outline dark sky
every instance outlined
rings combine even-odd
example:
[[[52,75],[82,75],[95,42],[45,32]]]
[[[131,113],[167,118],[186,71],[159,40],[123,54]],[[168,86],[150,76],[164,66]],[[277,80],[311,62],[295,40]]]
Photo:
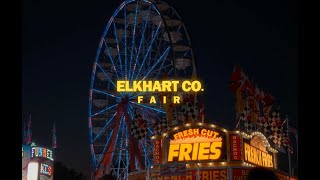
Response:
[[[34,140],[43,146],[51,146],[51,129],[53,121],[56,121],[58,145],[60,147],[58,159],[62,161],[67,165],[78,170],[88,171],[90,163],[89,138],[87,122],[89,85],[92,66],[100,38],[107,22],[121,1],[113,0],[77,1],[73,0],[63,1],[23,0],[22,23],[22,119],[26,121],[29,113],[32,113],[32,128]],[[249,74],[262,89],[276,97],[281,106],[280,113],[289,115],[290,121],[295,127],[297,120],[298,52],[297,19],[296,4],[291,0],[247,1],[228,0],[220,1],[197,1],[173,0],[169,2],[180,14],[190,34],[196,57],[198,76],[205,84],[205,104],[207,121],[216,123],[230,129],[234,128],[235,122],[234,97],[228,87],[228,82],[235,63],[246,69]]]

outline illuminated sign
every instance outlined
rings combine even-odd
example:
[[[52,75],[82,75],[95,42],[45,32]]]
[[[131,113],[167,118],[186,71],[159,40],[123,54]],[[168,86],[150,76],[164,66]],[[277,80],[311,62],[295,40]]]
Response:
[[[182,87],[180,88],[184,92],[188,92],[193,91],[191,92],[205,91],[203,90],[201,82],[197,81],[198,80],[190,81],[186,80],[181,83],[180,81],[147,81],[143,80],[135,81],[130,81],[118,80],[116,83],[117,92],[178,92],[178,88]],[[172,102],[175,104],[179,104],[181,103],[180,98],[182,97],[178,96],[173,96],[173,98]],[[149,103],[152,104],[157,103],[155,96],[151,96],[149,100],[150,100]],[[143,96],[137,96],[137,103],[146,102],[143,100]],[[168,97],[164,96],[162,98],[162,103],[166,104],[167,98]]]
[[[186,165],[184,164],[168,164],[160,168],[160,175],[163,176],[171,176],[176,175],[174,176],[181,175],[186,175]]]
[[[197,170],[188,170],[186,171],[187,175],[183,175],[167,176],[160,176],[160,173],[152,172],[150,176],[151,176],[151,179],[158,180],[197,180],[198,175],[198,173],[201,180],[227,180],[228,178],[228,176],[227,169],[212,169],[208,170],[199,170],[199,174]],[[130,180],[132,179],[130,178],[129,178]],[[136,178],[131,178],[134,179]]]
[[[46,148],[40,147],[32,147],[31,156],[31,158],[46,158],[52,161],[53,161],[53,157],[52,150]]]
[[[274,159],[273,154],[269,152],[264,141],[258,136],[253,136],[250,141],[251,142],[244,142],[243,146],[244,150],[244,160],[255,165],[265,167],[274,167]]]
[[[40,170],[40,174],[45,174],[43,175],[51,176],[52,174],[52,167],[50,165],[41,163]]]
[[[189,161],[217,161],[222,159],[225,155],[225,133],[221,131],[214,129],[202,127],[193,128],[181,130],[178,132],[173,132],[170,141],[168,145],[169,146],[168,151],[167,162],[175,162],[180,161],[178,162]]]
[[[161,151],[162,153],[161,148],[161,140],[154,140],[154,153],[153,157],[154,161],[154,164],[159,164],[163,163],[161,161]]]
[[[236,134],[230,134],[230,146],[231,160],[236,161],[242,160],[241,159],[241,145],[240,136]]]
[[[247,179],[248,174],[250,170],[251,169],[247,169],[241,168],[242,169],[238,168],[234,168],[233,170],[232,168],[232,174],[233,178],[231,179],[236,180],[243,180]]]

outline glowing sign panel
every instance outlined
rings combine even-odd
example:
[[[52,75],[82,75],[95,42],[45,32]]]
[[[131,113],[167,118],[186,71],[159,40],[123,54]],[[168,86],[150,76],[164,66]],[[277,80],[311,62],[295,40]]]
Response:
[[[154,140],[154,164],[161,164],[161,140]]]
[[[273,160],[273,154],[269,152],[268,151],[265,144],[260,137],[256,136],[252,137],[249,145],[249,142],[244,142],[243,146],[244,150],[244,155],[245,161],[253,164],[256,165],[264,167],[274,167]]]
[[[236,134],[230,134],[230,146],[231,160],[236,161],[242,160],[241,159],[241,145],[240,136]]]
[[[186,161],[196,161],[217,160],[221,159],[223,152],[222,154],[224,144],[226,144],[222,141],[226,139],[220,135],[223,133],[214,130],[203,128],[193,128],[187,129],[173,134],[173,139],[170,140],[169,145],[168,155],[167,162],[181,161],[179,162]]]
[[[232,172],[233,180],[246,180],[249,172],[250,170],[251,169],[239,168],[235,168],[231,170],[233,171]]]
[[[228,178],[228,176],[227,169],[213,169],[207,170],[203,169],[202,171],[201,169],[199,175],[201,180],[227,180]],[[197,180],[198,175],[198,171],[196,170],[187,170],[186,173],[188,175],[183,175],[165,176],[160,176],[160,173],[156,172],[152,172],[150,176],[151,176],[151,179],[164,180]],[[133,178],[129,178],[129,180],[137,180],[139,179]],[[145,179],[145,175],[143,178]]]
[[[46,158],[52,161],[53,161],[52,152],[52,150],[46,148],[40,147],[32,147],[31,158]]]
[[[40,170],[40,174],[45,174],[43,175],[51,176],[52,174],[52,167],[50,165],[41,163]]]

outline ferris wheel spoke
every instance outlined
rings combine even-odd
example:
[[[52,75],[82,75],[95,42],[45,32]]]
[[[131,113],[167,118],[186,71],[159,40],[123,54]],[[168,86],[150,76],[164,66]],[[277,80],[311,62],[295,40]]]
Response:
[[[111,122],[115,116],[117,112],[115,112],[112,117],[108,120],[104,126],[99,132],[94,139],[93,142],[97,139],[104,130]]]
[[[174,69],[173,67],[168,73],[169,76],[170,74]]]
[[[118,170],[117,174],[119,174],[120,166],[121,163],[120,162],[122,158],[121,155],[122,155],[122,151],[123,137],[121,137],[120,140],[120,148],[118,156]],[[125,128],[123,127],[125,123],[124,121],[126,121],[124,119],[120,121],[120,127],[122,124],[122,130]],[[123,132],[121,131],[122,134],[120,135],[123,136]],[[125,118],[125,116],[122,117]],[[117,132],[120,133],[120,131]]]
[[[109,48],[107,45],[107,43],[106,43],[104,38],[103,37],[103,41],[106,47],[106,49],[108,53],[108,55],[110,59],[113,66],[114,70],[116,73],[117,78],[119,79],[118,73],[116,68],[112,57],[110,53]]]
[[[151,135],[152,137],[154,135],[153,131],[149,128],[151,127],[147,127],[147,129]]]
[[[129,105],[128,108],[129,106],[128,111],[131,118],[131,121],[134,121],[134,112],[133,114],[134,109],[131,104],[127,104]]]
[[[162,43],[163,39],[163,38],[161,38],[158,44],[157,41],[155,44],[158,50],[159,48],[160,50],[161,46]],[[157,54],[153,57],[158,57],[158,56],[160,53],[159,49],[157,52]],[[162,36],[164,33],[163,32],[166,30],[162,30]]]
[[[137,79],[143,66],[144,66],[144,63],[149,53],[154,41],[156,36],[157,36],[160,26],[161,25],[159,25],[156,30],[156,31],[153,35],[153,37],[148,49],[144,58],[136,75],[136,79]]]
[[[136,23],[137,16],[138,12],[138,4],[139,0],[138,2],[137,0],[136,5],[135,13],[134,22],[133,34],[132,37],[133,35],[132,40],[132,45],[130,58],[129,69],[130,70],[129,73],[129,80],[130,78],[131,67],[133,54],[134,51],[135,39]]]
[[[160,73],[162,70],[163,69],[173,66],[170,64],[169,64],[165,66],[163,66],[165,61],[163,61],[160,67],[158,67],[160,68],[156,70],[158,71],[155,77],[153,78],[155,79],[159,77]],[[168,74],[169,74],[169,73],[168,72]]]
[[[170,49],[170,45],[156,62],[148,71],[147,73],[142,80],[144,80],[151,72],[161,60],[163,60],[158,70],[157,74],[153,79],[154,81],[157,77],[158,78],[159,75],[165,61],[167,56]],[[134,93],[129,93],[129,97],[130,96]],[[139,96],[137,95],[136,95],[131,98],[133,98]],[[144,92],[142,93],[140,94],[142,94],[146,93]],[[165,56],[165,57],[162,56],[166,55]]]
[[[160,112],[165,114],[166,112],[160,109],[155,108],[151,107],[141,104],[131,101],[128,101],[131,103],[135,105],[143,107],[154,111]]]
[[[149,6],[148,13],[145,21],[144,24],[142,35],[139,46],[138,51],[136,54],[135,63],[133,67],[131,78],[132,81],[133,78],[135,69],[137,64],[138,58],[138,57],[140,53],[141,46],[144,38],[144,36],[148,22],[148,18],[150,13],[151,7],[152,6]]]
[[[116,87],[115,85],[109,76],[107,74],[103,68],[97,63],[96,63],[99,68],[109,80],[113,85],[116,89]]]
[[[129,98],[129,99],[133,99],[136,98],[136,97],[144,94],[148,92],[142,92],[140,93],[135,95]]]
[[[108,138],[103,150],[101,154],[104,154],[111,139],[112,135],[112,134],[114,130],[112,129],[110,133],[110,134],[109,138]],[[100,156],[100,157],[97,164],[99,165],[100,164],[103,157],[104,156]]]
[[[118,40],[117,31],[116,33],[117,29],[115,23],[116,22],[113,22],[114,28],[114,34],[116,38],[117,49],[118,53],[118,59],[120,66],[121,74],[123,79],[123,73],[122,68],[121,57],[119,48],[119,44]]]
[[[91,117],[95,116],[104,112],[113,108],[119,104],[115,104],[111,106],[110,106],[107,108],[98,112],[93,115],[91,115]]]
[[[126,166],[130,165],[129,164],[129,141],[128,143],[129,139],[128,135],[129,137],[128,127],[126,128],[125,129],[126,133],[125,131],[126,139],[126,148],[125,146],[126,152],[126,164],[125,162]],[[126,173],[129,174],[129,168],[127,167],[125,167],[126,169]]]
[[[146,164],[147,167],[147,164],[150,164],[150,161],[148,157],[146,148],[145,143],[141,142],[142,144],[143,149],[145,156],[145,161],[149,162],[144,164]],[[144,141],[145,141],[145,140],[144,139]]]
[[[127,26],[126,28],[127,24],[126,22],[127,18],[126,11],[127,8],[125,6],[124,11],[124,32],[125,44],[124,42],[125,46],[124,50],[125,52],[125,77],[124,77],[126,81],[127,79],[128,74],[127,59],[127,43],[126,30]]]
[[[165,51],[156,62],[148,71],[145,76],[144,76],[142,80],[143,80],[152,72],[150,71],[154,71],[153,70],[160,61],[164,59],[165,60],[167,56],[170,49],[170,45]]]
[[[118,142],[118,137],[120,132],[121,122],[123,121],[121,121],[124,115],[124,114],[122,111],[120,118],[120,125],[119,123],[118,130],[116,136],[115,143],[113,147],[111,158],[112,158],[111,161],[112,163],[112,159],[113,159],[116,146],[116,145]]]
[[[110,94],[106,92],[101,91],[96,89],[92,89],[93,91],[103,94],[116,98],[120,99],[121,97],[116,96],[112,94]]]

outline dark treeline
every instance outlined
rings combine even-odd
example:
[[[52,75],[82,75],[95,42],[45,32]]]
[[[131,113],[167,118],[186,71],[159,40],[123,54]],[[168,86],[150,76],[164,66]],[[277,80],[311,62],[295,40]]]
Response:
[[[69,168],[61,162],[55,162],[54,164],[54,168],[53,179],[56,180],[89,180],[86,176],[72,168]]]

